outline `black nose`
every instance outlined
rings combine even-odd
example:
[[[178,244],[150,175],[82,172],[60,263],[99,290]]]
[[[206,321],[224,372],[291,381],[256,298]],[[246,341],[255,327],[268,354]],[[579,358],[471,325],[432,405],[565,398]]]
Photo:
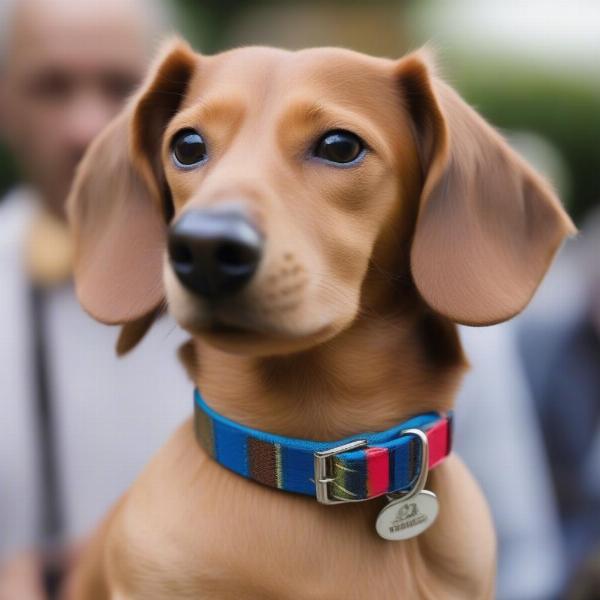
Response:
[[[241,212],[233,210],[221,211],[215,209],[189,210],[169,229],[168,249],[171,266],[181,283],[191,291],[208,299],[218,299],[238,291],[248,283],[256,271],[262,254],[263,238],[257,230]]]

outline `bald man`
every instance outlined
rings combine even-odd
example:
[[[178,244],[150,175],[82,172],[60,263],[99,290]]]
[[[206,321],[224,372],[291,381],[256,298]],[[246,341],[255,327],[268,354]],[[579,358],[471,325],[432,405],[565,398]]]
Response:
[[[117,331],[96,324],[81,311],[71,285],[71,246],[64,218],[64,204],[77,162],[92,139],[105,126],[143,76],[150,54],[165,22],[158,5],[142,0],[0,0],[0,136],[16,157],[24,182],[0,202],[0,564],[0,599],[21,600],[45,597],[42,581],[45,560],[91,529],[178,422],[190,412],[191,388],[174,356],[181,337],[172,323],[164,320],[131,358],[118,363],[113,353]]]

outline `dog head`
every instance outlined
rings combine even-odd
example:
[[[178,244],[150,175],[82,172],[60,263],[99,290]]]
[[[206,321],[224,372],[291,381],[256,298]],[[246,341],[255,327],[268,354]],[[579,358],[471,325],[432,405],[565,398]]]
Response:
[[[452,89],[437,78],[420,52],[396,61],[374,58],[341,49],[313,49],[294,52],[265,48],[243,48],[211,57],[199,56],[181,41],[168,43],[138,94],[89,150],[79,169],[68,205],[77,248],[75,279],[83,307],[102,322],[125,325],[130,333],[128,347],[138,340],[165,303],[183,328],[226,350],[245,353],[292,352],[328,340],[348,327],[362,310],[385,311],[404,295],[416,295],[435,312],[459,324],[487,325],[508,319],[526,307],[564,237],[575,230],[552,191]]]

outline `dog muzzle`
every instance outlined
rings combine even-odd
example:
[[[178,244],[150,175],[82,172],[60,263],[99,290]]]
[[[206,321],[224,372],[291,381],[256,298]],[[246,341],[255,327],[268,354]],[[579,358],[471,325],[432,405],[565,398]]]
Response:
[[[219,464],[243,477],[273,488],[314,497],[320,504],[331,505],[364,501],[384,496],[390,501],[379,513],[376,524],[377,533],[386,540],[408,539],[421,533],[432,524],[438,514],[438,504],[435,494],[424,489],[429,471],[441,463],[451,451],[452,439],[452,415],[433,412],[418,415],[386,431],[364,433],[334,442],[327,442],[297,439],[275,435],[241,425],[217,413],[206,404],[199,392],[195,390],[195,433],[200,446]]]

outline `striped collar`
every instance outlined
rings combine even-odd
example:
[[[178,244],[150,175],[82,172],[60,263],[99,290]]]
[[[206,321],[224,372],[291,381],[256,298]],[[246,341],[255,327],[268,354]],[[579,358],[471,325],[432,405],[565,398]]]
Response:
[[[380,496],[412,489],[421,474],[423,452],[429,452],[428,469],[436,467],[451,451],[452,416],[433,412],[418,415],[386,431],[364,433],[334,442],[326,442],[289,438],[268,433],[241,425],[217,413],[206,404],[199,392],[195,389],[195,431],[198,442],[213,459],[226,468],[244,477],[273,488],[311,496],[326,504],[366,500]],[[406,430],[419,430],[426,435],[416,435]]]

